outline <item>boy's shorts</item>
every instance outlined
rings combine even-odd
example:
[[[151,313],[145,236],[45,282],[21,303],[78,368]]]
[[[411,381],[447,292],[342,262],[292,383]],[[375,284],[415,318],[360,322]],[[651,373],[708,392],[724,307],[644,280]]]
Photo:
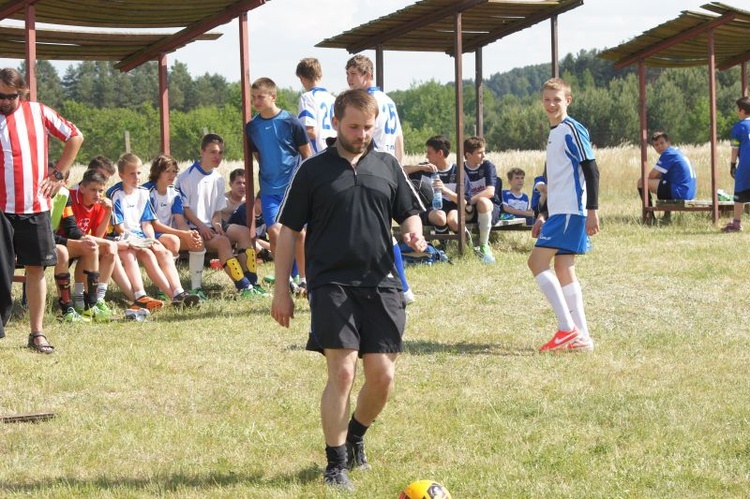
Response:
[[[750,190],[746,190],[742,191],[736,192],[734,194],[734,201],[740,203],[746,203],[750,202]]]
[[[57,264],[56,245],[54,241],[49,211],[36,214],[4,214],[14,229],[13,243],[18,265],[50,267]]]
[[[397,288],[359,287],[329,284],[311,289],[308,294],[310,304],[311,328],[306,349],[323,353],[324,349],[349,349],[358,350],[360,359],[366,353],[400,353],[403,349],[402,338],[406,322],[405,305],[402,291]]]
[[[658,185],[657,190],[657,199],[661,200],[665,200],[674,199],[672,192],[671,186],[667,180],[661,180]]]
[[[494,226],[500,219],[502,212],[502,206],[492,203],[492,207],[491,225]],[[477,220],[478,212],[476,206],[472,206],[472,212],[466,214],[466,222],[476,222]],[[467,207],[469,206],[467,202]]]
[[[263,216],[267,227],[269,227],[275,224],[278,214],[279,209],[283,200],[283,196],[279,195],[272,195],[260,194],[261,203]]]
[[[590,248],[590,240],[586,233],[586,223],[587,217],[579,215],[569,214],[559,214],[553,215],[542,224],[541,232],[535,245],[536,247],[551,248],[559,249],[557,254],[585,254]]]

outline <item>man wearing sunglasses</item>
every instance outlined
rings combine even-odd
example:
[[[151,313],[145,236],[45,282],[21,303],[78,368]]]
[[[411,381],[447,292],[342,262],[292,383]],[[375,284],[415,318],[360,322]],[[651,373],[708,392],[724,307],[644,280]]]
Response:
[[[45,267],[55,265],[57,261],[50,220],[50,199],[64,183],[65,173],[71,166],[83,141],[83,136],[76,127],[50,108],[40,103],[25,100],[28,88],[22,74],[14,68],[2,68],[0,74],[0,264],[3,268],[0,286],[0,311],[2,318],[0,333],[5,334],[2,328],[8,320],[12,303],[10,285],[16,261],[25,268],[27,298],[29,310],[31,331],[28,340],[28,347],[39,353],[49,354],[55,352],[42,331],[46,297]],[[56,167],[48,174],[48,134],[65,143]]]

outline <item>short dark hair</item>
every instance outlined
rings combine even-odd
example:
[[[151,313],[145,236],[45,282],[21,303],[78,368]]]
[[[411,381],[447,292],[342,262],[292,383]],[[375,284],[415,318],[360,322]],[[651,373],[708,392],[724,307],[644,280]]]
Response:
[[[376,99],[364,89],[352,89],[343,92],[336,97],[334,104],[334,115],[337,120],[342,120],[346,107],[352,107],[364,113],[378,117],[378,105]]]
[[[107,180],[98,170],[94,169],[90,169],[85,171],[81,180],[80,185],[86,186],[92,183],[98,183],[106,186]]]
[[[102,169],[105,171],[111,176],[115,174],[116,170],[115,166],[112,161],[108,158],[102,155],[96,155],[89,163],[87,169],[90,170],[95,170]]]
[[[442,152],[446,158],[450,154],[451,143],[449,139],[443,135],[438,135],[431,137],[427,140],[425,145],[433,149],[438,152]]]
[[[736,101],[736,103],[737,107],[745,112],[745,113],[750,115],[750,97],[744,96],[740,98]]]
[[[518,176],[525,177],[525,174],[526,175],[524,170],[518,167],[512,167],[507,173],[507,177],[508,181],[512,181],[512,180],[514,176]]]
[[[234,182],[236,178],[240,176],[245,177],[245,169],[243,168],[236,168],[230,172],[229,178],[230,184]]]
[[[657,140],[663,137],[665,141],[669,142],[670,140],[669,136],[668,136],[667,132],[663,131],[656,131],[650,136],[650,141],[652,144]]]
[[[24,76],[17,69],[8,67],[0,69],[0,82],[14,89],[23,96],[29,91]]]
[[[277,94],[278,89],[276,83],[271,79],[267,77],[262,77],[255,80],[251,85],[251,89],[264,91],[269,92],[273,94]]]
[[[204,150],[208,145],[212,143],[216,143],[223,147],[224,143],[223,139],[219,134],[210,133],[203,136],[201,143],[201,150]]]

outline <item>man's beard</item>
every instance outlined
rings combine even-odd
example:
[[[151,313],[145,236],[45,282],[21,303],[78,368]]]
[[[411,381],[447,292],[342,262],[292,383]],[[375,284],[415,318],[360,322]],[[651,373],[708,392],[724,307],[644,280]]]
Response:
[[[343,149],[350,153],[355,154],[360,154],[366,151],[369,146],[372,139],[371,138],[367,138],[354,142],[346,140],[341,134],[337,139]]]
[[[13,114],[18,107],[18,102],[11,102],[6,105],[4,104],[0,104],[0,113],[1,113],[6,116]]]

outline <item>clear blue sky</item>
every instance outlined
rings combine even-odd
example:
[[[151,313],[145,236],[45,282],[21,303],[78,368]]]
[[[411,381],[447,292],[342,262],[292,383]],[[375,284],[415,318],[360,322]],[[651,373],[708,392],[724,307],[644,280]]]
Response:
[[[350,55],[345,50],[313,48],[316,43],[366,22],[410,5],[413,0],[270,0],[267,4],[249,13],[250,39],[251,79],[266,75],[283,87],[300,88],[294,73],[297,62],[303,57],[317,57],[324,66],[324,83],[331,91],[338,92],[346,87],[344,66]],[[558,17],[559,57],[585,49],[602,49],[616,46],[663,22],[676,18],[682,10],[697,10],[709,0],[584,0],[584,5]],[[510,36],[485,48],[483,55],[485,76],[527,65],[550,62],[550,32],[549,21]],[[238,23],[234,21],[218,28],[224,35],[216,41],[194,43],[169,55],[169,66],[176,60],[186,63],[193,77],[207,73],[219,73],[231,81],[239,81]],[[446,55],[427,53],[385,52],[385,90],[408,89],[411,84],[433,79],[443,82],[453,81],[453,60]],[[474,54],[465,54],[464,59],[464,78],[473,78]],[[750,11],[750,0],[727,0],[728,5]],[[71,62],[54,62],[60,75]],[[0,59],[2,65],[17,65],[19,61]],[[374,59],[374,52],[364,53]]]

